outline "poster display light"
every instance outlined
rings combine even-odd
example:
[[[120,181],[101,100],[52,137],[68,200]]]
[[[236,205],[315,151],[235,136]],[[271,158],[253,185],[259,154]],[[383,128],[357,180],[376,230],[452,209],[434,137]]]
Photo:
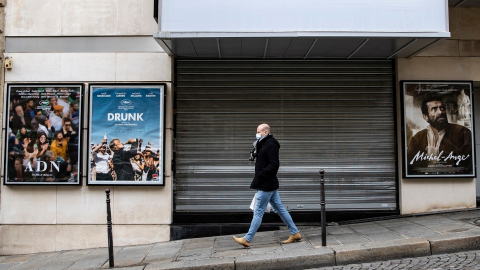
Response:
[[[472,87],[472,81],[402,81],[402,106],[403,164],[403,177],[408,178],[426,178],[455,177],[476,178],[475,162],[474,121]]]
[[[90,85],[89,92],[89,148],[88,185],[164,185],[164,130],[165,108],[165,85],[127,85],[123,84],[113,85],[96,85]]]

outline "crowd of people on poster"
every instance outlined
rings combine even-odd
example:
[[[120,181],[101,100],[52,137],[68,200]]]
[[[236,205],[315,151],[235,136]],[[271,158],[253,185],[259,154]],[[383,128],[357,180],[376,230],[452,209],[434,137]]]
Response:
[[[8,101],[7,152],[6,184],[41,183],[45,184],[52,183],[79,184],[78,172],[79,154],[81,104],[81,85],[74,86],[70,85],[64,86],[21,86],[9,85],[7,95]]]
[[[133,184],[139,185],[146,184],[163,185],[163,142],[163,125],[161,119],[163,119],[163,88],[154,88],[148,87],[144,88],[124,87],[91,86],[90,95],[90,108],[91,112],[90,125],[90,169],[89,184]]]
[[[473,133],[472,88],[470,82],[453,82],[449,83],[439,82],[404,82],[404,124],[405,131],[404,136],[406,149],[405,172],[405,177],[437,177],[441,176],[450,177],[475,177],[475,173]]]

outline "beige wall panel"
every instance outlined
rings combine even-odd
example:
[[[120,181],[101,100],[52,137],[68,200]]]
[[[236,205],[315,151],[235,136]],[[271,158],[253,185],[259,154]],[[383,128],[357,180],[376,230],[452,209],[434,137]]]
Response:
[[[173,134],[173,130],[169,129],[168,128],[165,132],[165,150],[164,148],[165,154],[165,166],[164,170],[166,178],[167,177],[171,177],[172,175],[172,171],[171,167],[172,161],[172,148]]]
[[[166,105],[165,126],[166,129],[173,129],[173,98],[174,94],[173,91],[173,86],[171,83],[167,83],[166,92],[167,93],[167,97],[165,101]]]
[[[106,224],[106,198],[105,189],[109,189],[112,190],[112,187],[104,186],[84,186],[80,187],[57,187],[57,224]],[[114,191],[110,195],[111,202],[113,203]],[[111,207],[113,208],[115,204],[111,203]]]
[[[154,82],[163,81],[171,81],[171,72],[172,68],[171,63],[171,57],[165,53],[117,53],[116,66],[117,71],[116,78],[117,81],[156,81]]]
[[[458,57],[459,55],[459,41],[457,40],[442,40],[437,42],[429,47],[424,51],[418,54],[417,56],[421,57],[422,56],[441,56],[454,57]]]
[[[81,0],[83,1],[75,0],[63,0],[63,8],[60,14],[62,19],[62,29],[61,34],[66,36],[71,35],[115,35],[117,11],[116,0]]]
[[[2,224],[56,224],[56,186],[9,186],[1,185],[1,202],[2,208],[0,212],[0,220]]]
[[[5,32],[7,36],[76,36],[83,35],[94,36],[103,35],[107,36],[116,35],[152,35],[156,32],[158,26],[153,17],[153,2],[141,0],[37,0],[11,0],[6,7],[6,19]]]
[[[6,57],[11,57],[13,64],[13,69],[5,69],[5,82],[20,82],[25,81],[29,82],[42,81],[59,81],[61,71],[60,62],[60,54],[54,53],[49,53],[45,54],[39,53],[24,54],[20,53],[16,53],[12,54],[5,54]]]
[[[63,53],[61,56],[61,75],[58,81],[115,81],[115,71],[116,53]]]
[[[58,36],[61,34],[62,24],[62,0],[9,0],[7,5],[5,7],[6,16],[5,33],[6,36]]]
[[[155,243],[160,242],[165,242],[170,240],[170,226],[164,225],[113,225],[113,241],[116,246],[138,245],[143,244]]]
[[[158,25],[153,16],[153,1],[123,0],[117,0],[117,26],[116,35],[153,35],[153,33],[158,32]]]
[[[400,58],[398,60],[398,80],[472,80],[476,78],[480,78],[480,73],[476,75],[471,73],[479,70],[475,70],[476,68],[471,58],[465,57],[415,57],[410,59]]]
[[[108,246],[108,239],[106,221],[106,215],[105,217],[104,224],[100,225],[56,225],[56,251],[66,250],[83,249],[95,248]]]
[[[459,43],[459,52],[460,56],[465,57],[479,57],[480,55],[480,40],[460,40]]]
[[[480,26],[479,28],[480,22],[480,8],[456,8],[456,17],[458,29],[458,39],[469,40],[480,40]]]
[[[476,81],[480,81],[480,57],[472,57],[470,58],[471,62],[471,78],[470,80]]]
[[[0,255],[23,254],[55,251],[56,227],[55,225],[2,225],[0,228]]]
[[[458,39],[458,28],[457,13],[457,9],[453,8],[449,8],[449,30],[451,34],[451,39]]]
[[[447,179],[443,178],[433,179],[402,179],[401,172],[399,174],[399,198],[401,214],[421,213],[457,209],[472,208],[476,206],[475,179]],[[411,59],[401,58],[397,59],[397,77],[398,81],[405,80],[480,80],[480,59],[467,57],[416,57]],[[402,168],[402,145],[400,142],[399,147],[399,168]],[[398,86],[397,100],[400,102],[400,96],[402,89]],[[397,113],[401,116],[401,108],[399,102],[397,109]],[[399,117],[397,122],[397,126],[401,127],[401,118]],[[398,138],[402,138],[400,128],[398,130]]]
[[[171,202],[171,194],[172,194],[170,181],[165,178],[165,187],[153,186],[118,186],[114,187],[115,194],[113,202],[114,202],[114,206],[112,209],[113,223],[121,225],[128,224],[171,224],[172,220],[172,215],[171,211],[172,207]]]
[[[476,207],[476,188],[474,179],[417,179],[409,180],[403,179],[400,195],[402,197],[401,214],[423,213],[441,211],[455,209],[459,209],[472,208]]]

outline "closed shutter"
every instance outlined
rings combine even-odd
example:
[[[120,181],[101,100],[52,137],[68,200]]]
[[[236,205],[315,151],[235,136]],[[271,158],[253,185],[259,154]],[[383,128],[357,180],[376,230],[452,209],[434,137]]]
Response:
[[[280,143],[280,169],[278,174],[281,200],[290,210],[320,210],[319,187],[319,169],[325,169],[327,210],[396,210],[396,166],[394,112],[393,62],[388,60],[318,60],[310,61],[288,60],[176,60],[177,85],[176,90],[176,138],[175,211],[206,212],[250,211],[249,206],[255,191],[249,188],[254,172],[254,163],[247,160],[259,123],[268,123],[271,127],[271,133]]]

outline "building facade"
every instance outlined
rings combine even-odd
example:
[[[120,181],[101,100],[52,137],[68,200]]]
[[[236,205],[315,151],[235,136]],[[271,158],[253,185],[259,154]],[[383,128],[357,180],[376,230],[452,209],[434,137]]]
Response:
[[[413,129],[407,116],[408,106],[418,107],[418,96],[409,101],[404,81],[424,91],[437,87],[441,93],[453,93],[454,103],[445,101],[449,122],[465,126],[473,136],[469,143],[472,149],[478,148],[475,130],[477,96],[473,95],[480,82],[480,18],[480,5],[475,1],[392,1],[389,5],[377,0],[365,1],[361,4],[348,0],[339,1],[335,4],[307,0],[297,3],[265,1],[262,5],[248,0],[238,4],[221,1],[144,1],[130,0],[94,1],[27,0],[5,2],[5,49],[4,58],[12,61],[14,67],[3,70],[3,111],[2,157],[5,165],[0,194],[0,254],[17,254],[100,247],[107,245],[105,199],[105,189],[111,189],[114,245],[130,245],[167,241],[187,235],[188,227],[177,226],[183,224],[200,228],[205,224],[220,224],[230,222],[249,222],[253,165],[248,159],[257,125],[265,121],[272,126],[272,132],[281,144],[281,168],[279,175],[283,202],[293,213],[310,221],[320,207],[318,193],[318,169],[325,169],[327,182],[327,210],[334,213],[414,214],[476,207],[476,162],[474,150],[469,151],[470,171],[430,171],[436,174],[407,176],[406,141],[427,124],[423,122]],[[10,183],[7,175],[10,130],[15,109],[11,106],[13,86],[30,90],[34,85],[44,89],[80,85],[81,139],[78,143],[79,185]],[[91,172],[95,171],[90,162],[92,151],[90,145],[95,123],[94,86],[130,87],[136,89],[161,85],[165,94],[160,114],[162,150],[159,160],[164,169],[159,176],[165,185],[111,184],[95,185]],[[462,88],[469,98],[467,110],[462,114],[459,99]],[[130,138],[141,138],[137,129],[128,133]],[[108,143],[117,135],[106,132]],[[419,108],[411,113],[423,116]],[[145,114],[153,109],[145,104]]]

